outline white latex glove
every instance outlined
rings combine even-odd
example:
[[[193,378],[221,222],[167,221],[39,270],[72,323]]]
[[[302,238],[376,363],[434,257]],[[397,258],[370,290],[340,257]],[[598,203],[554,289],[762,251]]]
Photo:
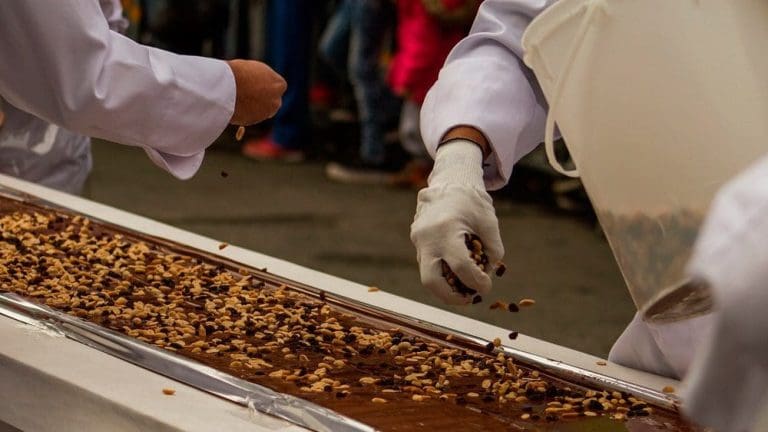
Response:
[[[711,288],[716,308],[711,336],[697,354],[683,387],[683,409],[693,420],[703,425],[712,427],[719,432],[740,432],[752,430],[759,411],[765,406],[768,388],[768,272],[768,159],[764,157],[721,189],[713,203],[707,218],[700,232],[689,266],[691,276],[707,282]]]
[[[419,192],[416,213],[411,229],[411,239],[416,248],[422,284],[443,301],[450,304],[467,304],[473,297],[456,293],[443,276],[441,260],[445,260],[452,270],[466,286],[475,290],[481,295],[487,294],[491,288],[490,270],[503,257],[504,251],[499,232],[498,224],[491,198],[485,190],[482,169],[483,158],[481,148],[471,141],[457,140],[438,147],[433,170],[428,180],[428,187]],[[482,271],[471,257],[465,242],[465,233],[477,235],[481,240],[489,260],[486,271]]]

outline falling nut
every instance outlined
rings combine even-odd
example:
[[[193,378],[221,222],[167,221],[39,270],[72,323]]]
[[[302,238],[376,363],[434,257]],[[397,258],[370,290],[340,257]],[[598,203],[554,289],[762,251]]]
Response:
[[[239,126],[236,132],[235,137],[237,141],[241,141],[245,133],[245,127],[243,126]]]
[[[518,306],[523,307],[527,307],[532,306],[536,304],[536,301],[532,299],[526,298],[525,299],[521,299],[518,303]]]

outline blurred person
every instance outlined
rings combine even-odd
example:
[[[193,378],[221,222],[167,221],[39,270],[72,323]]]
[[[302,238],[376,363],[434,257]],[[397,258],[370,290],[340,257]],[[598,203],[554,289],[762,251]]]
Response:
[[[437,79],[440,70],[451,49],[467,34],[481,0],[397,0],[397,48],[391,65],[388,80],[395,93],[403,99],[399,129],[400,143],[413,159],[392,179],[396,184],[409,185],[420,189],[426,185],[426,180],[432,165],[420,133],[420,110],[429,89]]]
[[[153,162],[178,178],[186,179],[194,175],[202,162],[205,150],[229,124],[249,125],[271,117],[280,105],[280,98],[285,89],[285,81],[264,63],[234,59],[228,62],[207,58],[178,55],[139,44],[110,29],[108,17],[120,15],[119,1],[102,0],[103,12],[98,0],[61,0],[54,4],[45,0],[7,0],[0,3],[3,24],[0,28],[0,58],[15,60],[0,63],[0,95],[9,106],[70,131],[143,148]],[[45,145],[33,145],[32,149],[39,152],[53,143],[49,136],[59,130],[43,125]],[[27,132],[19,129],[20,145],[29,145],[23,138]],[[12,126],[8,112],[2,134]],[[53,162],[49,170],[59,170]]]
[[[543,140],[547,105],[533,73],[523,65],[521,38],[530,21],[556,1],[552,0],[486,0],[482,5],[469,35],[452,50],[435,85],[430,89],[421,112],[422,134],[435,163],[426,188],[420,191],[410,238],[416,246],[422,284],[446,303],[467,304],[472,298],[452,289],[442,275],[441,264],[443,259],[463,283],[485,296],[492,289],[489,274],[480,269],[468,255],[463,236],[469,232],[481,238],[490,263],[498,262],[505,254],[492,201],[486,190],[498,189],[508,181],[513,165]],[[768,350],[764,336],[768,323],[763,312],[768,303],[765,287],[768,256],[762,243],[768,235],[765,225],[768,196],[768,160],[763,159],[725,186],[713,202],[689,263],[688,274],[712,288],[715,312],[672,323],[647,323],[638,312],[611,349],[609,359],[619,364],[673,378],[685,378],[682,409],[694,419],[723,432],[751,430],[768,391]]]
[[[326,166],[326,175],[333,180],[358,183],[388,183],[399,167],[396,160],[387,151],[387,127],[396,122],[400,104],[386,84],[383,60],[387,52],[387,37],[394,28],[395,10],[391,0],[341,0],[338,5],[321,38],[320,49],[321,57],[341,75],[346,75],[353,89],[360,129],[359,152],[351,161],[333,161]]]
[[[120,2],[124,13],[122,14],[128,23],[128,28],[122,33],[135,40],[140,37],[141,24],[144,11],[142,7],[142,0],[121,0]]]
[[[144,23],[145,27],[142,37],[142,42],[180,54],[193,55],[203,55],[218,58],[226,58],[227,49],[226,44],[227,29],[230,24],[230,0],[143,0],[145,14]]]
[[[247,139],[242,148],[243,155],[256,160],[277,160],[287,162],[298,162],[304,160],[306,148],[309,144],[311,137],[309,102],[310,75],[312,55],[311,47],[314,11],[318,0],[270,0],[267,4],[266,17],[267,36],[266,41],[266,63],[270,65],[287,80],[288,87],[283,99],[283,105],[272,120],[270,133],[262,138]]]

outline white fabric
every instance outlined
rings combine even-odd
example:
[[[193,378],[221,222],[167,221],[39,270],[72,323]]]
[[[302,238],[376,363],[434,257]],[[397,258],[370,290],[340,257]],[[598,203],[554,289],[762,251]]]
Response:
[[[73,194],[81,193],[92,166],[89,138],[47,122],[2,102],[0,97],[0,109],[5,113],[6,119],[5,124],[0,130],[0,172]]]
[[[106,19],[111,30],[123,34],[129,25],[129,21],[124,17],[123,12],[122,4],[120,0],[99,0],[99,4],[103,15]]]
[[[508,181],[514,163],[538,145],[543,139],[546,116],[546,102],[532,73],[521,61],[523,54],[521,38],[532,19],[552,4],[555,0],[486,0],[481,6],[469,36],[457,44],[449,56],[436,83],[428,94],[421,112],[421,128],[426,146],[433,158],[441,138],[452,128],[459,125],[468,125],[479,129],[489,141],[493,151],[484,172],[484,182],[487,189],[501,188]],[[706,338],[713,317],[709,317],[663,326],[649,326],[636,317],[618,341],[611,353],[611,358],[618,363],[672,377],[684,375],[695,349]],[[432,188],[432,181],[429,189],[420,194],[415,227],[425,230],[422,225],[430,227],[431,239],[423,232],[416,237],[423,282],[444,299],[447,287],[438,284],[439,280],[435,275],[439,253],[449,240],[457,243],[455,227],[466,223],[467,216],[478,212],[483,216],[493,214],[483,205],[477,205],[467,196],[464,188],[452,198],[445,188]],[[427,224],[425,216],[432,207],[431,216],[435,220]]]
[[[523,65],[521,41],[523,33],[532,19],[555,1],[553,0],[485,0],[481,6],[469,36],[457,44],[446,61],[437,81],[428,94],[421,112],[422,135],[427,149],[433,157],[440,140],[448,130],[457,125],[471,125],[483,132],[494,149],[484,173],[486,187],[491,190],[501,188],[508,180],[514,164],[542,141],[546,112],[546,102],[531,71]]]
[[[179,178],[189,178],[199,167],[205,148],[213,142],[228,124],[234,109],[236,87],[229,65],[222,61],[190,56],[182,56],[138,44],[110,29],[97,0],[2,0],[0,4],[0,75],[0,96],[16,107],[54,124],[79,133],[147,149],[156,163]]]
[[[429,186],[419,192],[416,213],[411,229],[411,239],[416,247],[422,284],[445,302],[451,304],[467,304],[472,298],[459,294],[450,287],[443,276],[441,260],[445,261],[464,284],[482,294],[487,294],[491,288],[491,280],[488,274],[483,272],[471,258],[465,240],[465,233],[477,234],[482,241],[490,263],[495,263],[503,257],[504,252],[492,200],[483,187],[482,152],[479,146],[469,141],[459,140],[442,145],[437,153],[433,170],[428,180]],[[491,272],[492,264],[485,271]]]
[[[740,432],[750,430],[759,409],[765,405],[768,388],[768,283],[768,174],[768,156],[763,158],[725,185],[718,193],[698,237],[689,266],[689,272],[692,277],[705,281],[711,288],[716,307],[712,337],[698,353],[686,381],[684,409],[692,418],[721,432]]]
[[[20,110],[5,102],[0,97],[0,110],[5,116],[7,126],[0,129],[0,172],[31,181],[66,192],[76,194],[81,193],[92,166],[89,137],[65,129]],[[123,32],[129,23],[122,15],[122,8],[119,0],[100,0],[99,4],[110,28],[115,31]]]
[[[614,344],[609,355],[609,360],[618,364],[671,378],[680,379],[685,376],[698,348],[704,344],[709,337],[713,320],[713,315],[709,314],[681,321],[661,324],[647,322],[642,319],[642,315],[638,312],[619,338]]]

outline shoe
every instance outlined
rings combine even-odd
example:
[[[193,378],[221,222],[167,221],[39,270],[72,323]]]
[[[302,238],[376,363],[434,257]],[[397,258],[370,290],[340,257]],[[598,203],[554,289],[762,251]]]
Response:
[[[371,185],[375,184],[384,185],[392,183],[393,176],[397,170],[387,166],[367,163],[360,161],[352,163],[329,162],[325,167],[325,173],[328,178],[338,182],[352,184],[366,184]]]
[[[305,159],[304,153],[299,150],[284,149],[280,145],[273,141],[270,135],[262,138],[250,140],[245,143],[242,148],[242,154],[251,159],[262,161],[278,161],[294,163],[300,162]]]
[[[407,163],[404,168],[392,176],[392,185],[400,187],[409,187],[419,190],[427,186],[427,181],[433,165],[432,160],[418,159],[414,159]]]

